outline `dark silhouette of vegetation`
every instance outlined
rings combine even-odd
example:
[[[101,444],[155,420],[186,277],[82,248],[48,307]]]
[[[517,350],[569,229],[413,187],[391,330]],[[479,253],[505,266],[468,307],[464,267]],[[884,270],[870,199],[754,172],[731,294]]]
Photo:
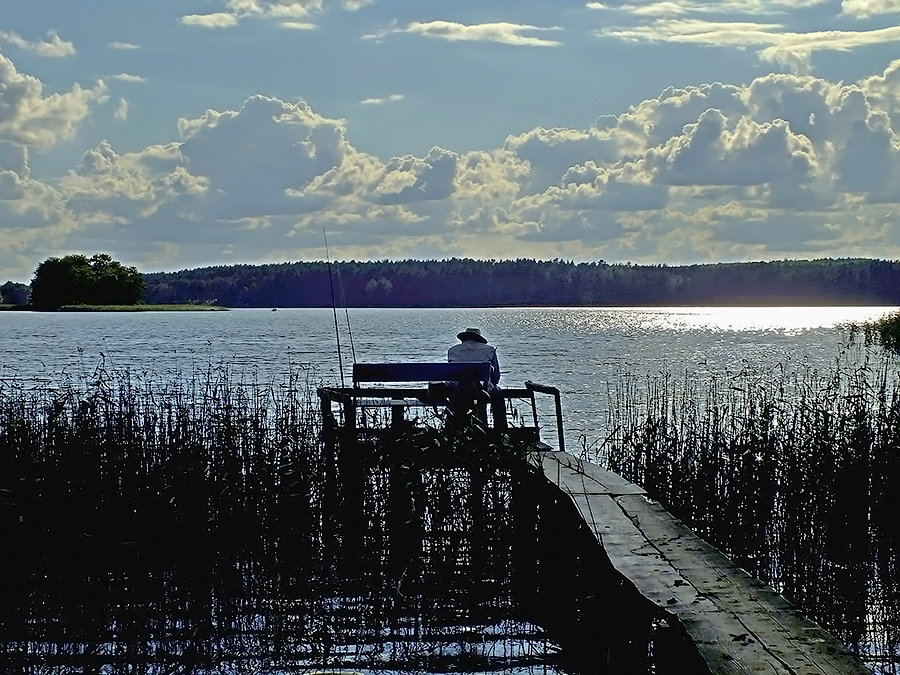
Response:
[[[889,363],[842,355],[831,373],[807,372],[789,376],[777,369],[771,373],[738,372],[706,380],[685,373],[683,381],[667,374],[639,382],[624,376],[613,390],[608,423],[611,432],[600,452],[610,469],[646,488],[650,496],[753,575],[769,583],[805,613],[877,667],[875,672],[895,673],[900,659],[900,496],[900,389],[895,370]]]
[[[564,261],[451,259],[439,261],[416,260],[331,263],[338,304],[349,307],[427,307],[647,305],[784,304],[802,305],[859,304],[900,304],[900,262],[864,259],[840,259],[714,264],[682,266],[582,263]],[[147,274],[147,302],[155,304],[211,302],[230,307],[329,307],[332,302],[328,263],[321,262],[256,265],[237,265]]]
[[[106,254],[97,254],[89,258],[83,255],[73,254],[61,258],[51,257],[38,265],[31,283],[31,305],[39,309],[55,309],[65,305],[133,305],[140,301],[146,286],[145,278],[136,268],[124,266]]]
[[[302,672],[366,668],[384,672],[645,672],[606,666],[611,656],[650,659],[650,604],[629,605],[635,589],[615,579],[580,517],[564,522],[560,506],[538,505],[530,484],[549,486],[510,446],[491,446],[471,428],[452,436],[411,424],[394,425],[383,437],[323,442],[321,416],[310,400],[307,373],[295,369],[274,385],[231,378],[225,368],[214,368],[160,382],[141,374],[100,368],[89,376],[40,388],[13,381],[0,381],[0,530],[7,556],[0,616],[0,672],[116,674]],[[564,592],[577,609],[550,616],[542,607],[561,604]],[[586,651],[587,665],[567,670],[556,665]],[[593,553],[574,546],[577,537],[591,539]]]
[[[869,322],[862,326],[854,326],[854,330],[861,330],[866,337],[867,341],[874,342],[880,345],[886,349],[895,353],[900,353],[900,312],[893,312],[875,321]]]
[[[29,285],[8,281],[0,286],[0,303],[14,305],[24,305],[29,302],[30,290]]]

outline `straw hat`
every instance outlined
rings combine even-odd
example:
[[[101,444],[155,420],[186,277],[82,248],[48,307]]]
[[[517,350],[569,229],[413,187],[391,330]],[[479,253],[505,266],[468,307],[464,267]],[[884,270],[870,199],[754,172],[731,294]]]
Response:
[[[466,328],[465,330],[457,334],[458,339],[462,341],[469,340],[474,340],[483,343],[487,343],[487,339],[483,337],[479,328]]]

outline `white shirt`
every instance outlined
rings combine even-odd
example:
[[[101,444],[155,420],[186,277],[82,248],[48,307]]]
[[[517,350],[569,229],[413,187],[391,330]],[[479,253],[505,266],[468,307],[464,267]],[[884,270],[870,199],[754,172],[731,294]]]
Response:
[[[455,345],[448,350],[448,362],[485,362],[491,364],[490,385],[497,385],[500,379],[500,368],[495,347],[475,340],[467,340],[459,344]]]

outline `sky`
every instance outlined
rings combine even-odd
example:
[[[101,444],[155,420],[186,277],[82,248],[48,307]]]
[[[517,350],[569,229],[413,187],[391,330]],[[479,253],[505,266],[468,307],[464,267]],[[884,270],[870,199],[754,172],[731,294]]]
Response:
[[[682,0],[678,2],[534,0],[8,0],[0,13],[0,278],[29,283],[37,264],[51,256],[104,253],[145,273],[222,265],[324,260],[526,258],[666,265],[807,258],[900,257],[900,0]]]

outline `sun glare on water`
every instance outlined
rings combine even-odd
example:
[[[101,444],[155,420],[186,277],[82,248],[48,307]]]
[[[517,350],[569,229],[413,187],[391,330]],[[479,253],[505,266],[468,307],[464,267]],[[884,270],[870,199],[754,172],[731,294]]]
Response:
[[[792,332],[839,326],[843,324],[860,324],[878,319],[898,308],[892,307],[818,307],[814,306],[792,307],[718,307],[644,308],[643,324],[645,328],[678,330],[743,331],[779,331]]]

